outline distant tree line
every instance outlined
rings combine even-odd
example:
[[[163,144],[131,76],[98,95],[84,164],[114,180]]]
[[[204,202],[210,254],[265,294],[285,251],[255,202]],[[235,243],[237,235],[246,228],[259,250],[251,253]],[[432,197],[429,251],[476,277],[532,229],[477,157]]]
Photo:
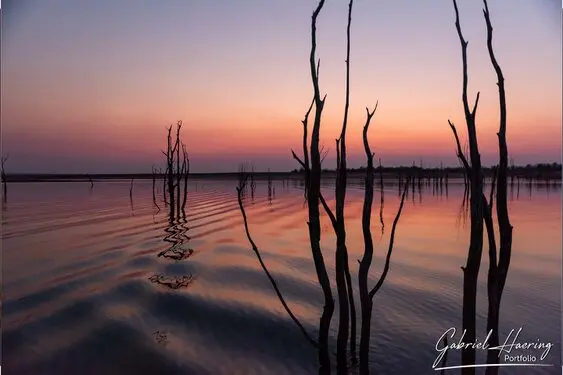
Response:
[[[528,164],[524,166],[519,166],[511,165],[508,169],[508,175],[515,178],[534,179],[560,179],[562,175],[562,164],[554,162],[548,163]],[[440,173],[444,174],[448,174],[452,177],[464,174],[464,167],[422,167],[414,165],[412,166],[402,166],[392,167],[378,166],[374,168],[377,172],[389,175],[393,175],[432,174]],[[487,177],[493,177],[495,165],[491,167],[482,167],[483,174]],[[365,173],[367,167],[361,166],[357,168],[348,168],[347,171],[351,173]],[[322,173],[337,173],[334,169],[323,168]],[[303,167],[298,169],[293,169],[290,173],[304,173]]]

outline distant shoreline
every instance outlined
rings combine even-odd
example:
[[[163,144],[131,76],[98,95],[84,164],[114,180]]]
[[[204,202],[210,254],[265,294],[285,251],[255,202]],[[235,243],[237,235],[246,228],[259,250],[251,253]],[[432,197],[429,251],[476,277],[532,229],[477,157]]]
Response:
[[[148,180],[165,178],[163,174],[140,173],[134,174],[51,174],[10,174],[6,173],[6,182],[84,182],[106,180]],[[381,172],[384,178],[389,179],[411,176],[422,179],[445,177],[454,179],[463,177],[463,170],[459,168],[423,168],[415,167],[391,167],[375,168],[377,176]],[[552,163],[534,165],[509,167],[509,177],[514,176],[514,179],[535,180],[562,180],[561,164]],[[274,180],[303,179],[303,172],[295,170],[288,172],[253,172],[254,178],[261,180],[270,178]],[[190,178],[201,180],[221,179],[230,180],[239,178],[239,172],[228,172],[224,173],[190,173]],[[365,168],[349,169],[349,178],[365,177]],[[335,177],[336,172],[331,170],[323,170],[322,174],[323,178]],[[486,178],[492,176],[493,169],[489,167],[482,169]]]

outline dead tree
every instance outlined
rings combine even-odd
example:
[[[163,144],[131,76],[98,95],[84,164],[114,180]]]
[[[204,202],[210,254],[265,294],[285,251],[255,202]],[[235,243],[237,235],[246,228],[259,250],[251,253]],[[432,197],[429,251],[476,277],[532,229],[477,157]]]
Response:
[[[182,212],[186,213],[185,212],[185,208],[187,199],[187,188],[188,180],[190,169],[190,163],[189,156],[187,151],[186,146],[183,142],[182,144],[183,158],[183,167],[182,167],[184,183],[184,187],[182,205]]]
[[[243,200],[245,200],[247,192],[247,184],[243,182],[247,175],[246,169],[246,165],[244,164],[240,164],[238,168],[238,185],[242,190],[240,193],[242,201]]]
[[[334,227],[336,235],[336,252],[335,256],[336,280],[339,310],[339,322],[337,342],[337,365],[339,373],[345,373],[347,364],[347,343],[350,336],[350,353],[353,359],[356,355],[356,321],[355,306],[349,268],[346,241],[346,234],[344,218],[344,207],[347,183],[347,155],[346,140],[350,95],[350,35],[353,0],[349,1],[348,11],[346,57],[346,71],[344,117],[340,137],[336,142],[337,152],[337,171],[335,188],[336,208],[336,221]]]
[[[506,138],[506,122],[507,118],[506,105],[506,98],[503,73],[496,59],[492,44],[492,34],[493,28],[490,19],[490,15],[487,2],[488,1],[484,0],[484,8],[483,12],[487,28],[487,46],[491,62],[497,76],[497,82],[499,97],[500,116],[498,137],[499,145],[499,162],[497,174],[497,188],[496,192],[497,208],[497,217],[499,229],[499,235],[500,243],[498,264],[492,264],[494,271],[494,278],[492,292],[496,292],[492,300],[494,313],[489,315],[487,326],[487,331],[492,331],[491,342],[491,346],[497,346],[499,339],[498,335],[500,303],[506,280],[510,263],[512,246],[512,236],[513,228],[510,222],[508,208],[507,195],[508,148]],[[488,364],[498,363],[498,353],[495,351],[489,351],[487,358]],[[486,374],[498,374],[498,368],[496,367],[489,367]]]
[[[174,198],[174,182],[173,178],[174,172],[174,161],[175,147],[177,146],[172,144],[172,137],[171,133],[172,129],[172,125],[167,128],[167,150],[165,154],[163,150],[163,153],[166,157],[166,176],[167,192],[165,189],[165,196],[168,195],[169,199],[171,220],[173,220],[175,203]]]
[[[163,184],[162,188],[164,201],[165,206],[167,206],[168,205],[166,189],[167,183],[167,169],[163,174],[161,168],[159,168],[159,174],[162,178],[162,182]]]
[[[164,188],[165,204],[167,204],[167,196],[170,207],[170,220],[174,220],[176,214],[179,215],[181,211],[185,210],[185,203],[187,191],[187,176],[189,168],[189,164],[188,155],[184,145],[180,140],[180,133],[182,125],[182,121],[178,121],[176,127],[176,139],[172,142],[172,126],[167,128],[167,150],[162,152],[166,157],[166,171],[164,175]],[[181,202],[182,196],[181,182],[184,178],[184,197]],[[180,158],[180,146],[183,150],[183,159]]]
[[[176,197],[177,195],[176,204],[177,204],[176,211],[178,215],[180,214],[181,206],[180,198],[181,194],[180,186],[181,186],[182,173],[180,165],[180,133],[182,122],[178,120],[177,126],[175,146],[176,154],[176,164],[175,177]]]
[[[4,168],[4,166],[8,160],[10,156],[8,153],[6,156],[2,156],[0,168],[0,175],[2,178],[2,189],[4,193],[4,203],[6,203],[8,199],[8,182],[6,178],[6,172]]]
[[[248,174],[245,172],[245,168],[243,167],[239,169],[239,186],[236,188],[237,192],[237,199],[243,218],[244,225],[247,238],[251,245],[253,251],[257,257],[262,268],[269,280],[285,310],[302,333],[308,342],[316,348],[318,347],[318,343],[310,336],[300,321],[291,310],[280,291],[274,278],[270,273],[263,260],[257,246],[250,235],[246,213],[244,208],[243,199],[244,191],[246,191],[246,186],[248,178]]]
[[[302,121],[303,129],[303,152],[304,156],[303,165],[309,166],[309,154],[307,149],[308,129],[308,118],[315,103],[314,97]],[[310,172],[309,168],[304,168],[304,180],[305,184],[304,195],[304,199],[307,200],[307,194],[309,183],[309,178]],[[296,155],[292,149],[292,153],[294,157],[298,160]],[[317,63],[317,73],[319,69],[319,65]]]
[[[454,124],[449,122],[456,141],[458,157],[462,161],[466,174],[470,180],[471,190],[470,206],[471,210],[471,227],[470,246],[467,265],[464,269],[464,288],[463,329],[466,330],[465,342],[475,342],[475,317],[476,279],[478,274],[483,240],[483,221],[487,229],[489,252],[489,268],[487,284],[489,307],[488,305],[487,331],[491,332],[490,347],[498,346],[499,340],[498,334],[500,302],[505,284],[511,257],[512,239],[512,226],[509,219],[507,197],[508,152],[506,138],[506,99],[503,73],[496,59],[492,45],[492,28],[487,1],[484,0],[484,14],[487,30],[487,45],[491,62],[497,76],[497,84],[499,91],[500,121],[498,136],[499,142],[499,164],[494,173],[488,204],[483,191],[482,175],[475,131],[475,116],[479,95],[476,100],[473,111],[469,112],[467,101],[467,60],[466,53],[467,43],[463,38],[459,22],[459,15],[456,1],[453,0],[456,17],[456,26],[462,47],[463,71],[463,99],[469,138],[470,165],[462,150]],[[492,214],[493,198],[495,179],[497,184],[496,196],[497,202],[497,216],[500,239],[500,246],[497,259],[496,245]],[[470,365],[475,363],[475,349],[467,348],[462,351],[462,365]],[[489,350],[487,357],[487,364],[498,364],[498,351]],[[498,367],[487,367],[486,374],[491,375],[498,373]],[[464,368],[462,374],[475,374],[475,368]]]
[[[476,305],[477,283],[483,245],[483,217],[484,213],[483,196],[483,180],[479,150],[476,133],[475,118],[479,97],[478,93],[472,110],[470,109],[467,94],[468,79],[467,64],[467,43],[464,39],[461,29],[459,18],[459,13],[456,0],[453,0],[456,18],[455,24],[462,49],[462,67],[463,71],[462,98],[466,123],[468,132],[469,148],[471,167],[465,161],[465,167],[469,176],[470,186],[470,216],[471,220],[470,241],[466,264],[463,268],[463,301],[462,328],[466,334],[464,340],[468,342],[475,342],[476,336]],[[461,361],[463,365],[470,365],[475,363],[475,348],[467,346],[462,349]],[[462,374],[474,374],[474,368],[462,368]],[[457,136],[454,124],[449,122],[453,132]],[[459,146],[458,148],[458,156],[463,155]]]
[[[152,178],[152,190],[153,204],[157,205],[156,202],[156,170],[154,165],[153,165],[151,170]]]
[[[306,193],[308,212],[308,226],[311,250],[318,281],[322,289],[324,297],[324,306],[319,325],[318,343],[319,347],[318,355],[320,366],[320,373],[330,374],[330,358],[328,346],[328,339],[330,324],[334,310],[334,301],[329,278],[320,244],[320,238],[321,232],[319,202],[327,205],[320,191],[321,165],[321,157],[319,149],[319,141],[321,118],[326,97],[321,98],[319,83],[319,71],[320,63],[316,63],[316,24],[318,16],[324,5],[325,0],[320,0],[312,15],[311,28],[311,47],[309,59],[309,64],[314,92],[314,103],[315,109],[313,126],[311,136],[310,151],[304,146],[304,160],[309,160],[310,164],[303,161],[292,151],[293,156],[300,164],[305,172]],[[303,122],[304,131],[303,144],[307,145],[307,124],[309,111]],[[334,216],[331,216],[331,221],[335,221]]]
[[[384,231],[384,227],[385,227],[383,218],[384,200],[384,193],[383,172],[383,168],[381,162],[381,158],[379,158],[379,163],[380,175],[379,173],[380,179],[380,191],[381,189],[380,196],[380,209],[379,214],[381,226],[381,234],[383,237]],[[419,182],[420,184],[420,180],[419,178]]]
[[[334,310],[334,301],[322,250],[320,244],[320,212],[319,205],[322,205],[331,223],[336,235],[336,250],[335,254],[336,272],[336,284],[339,302],[339,324],[337,338],[337,373],[342,374],[347,373],[348,352],[347,348],[349,339],[352,359],[356,358],[356,313],[346,245],[346,234],[344,222],[344,207],[347,183],[347,161],[346,134],[348,118],[349,100],[350,31],[353,0],[349,0],[347,33],[346,74],[346,90],[343,125],[340,135],[336,142],[337,173],[335,186],[336,204],[335,214],[329,207],[321,192],[320,186],[322,161],[326,155],[319,147],[320,124],[326,96],[321,98],[319,83],[319,73],[320,63],[316,61],[316,22],[326,0],[320,0],[312,15],[311,30],[311,47],[309,63],[314,92],[313,101],[306,113],[303,122],[303,160],[292,149],[292,154],[305,172],[305,194],[308,211],[308,225],[311,250],[318,281],[324,294],[324,308],[319,323],[318,350],[321,374],[331,374],[330,357],[328,349],[328,339],[330,324]],[[371,290],[367,291],[367,259],[362,269],[362,277],[366,280],[362,307],[370,313],[362,321],[362,339],[364,350],[369,350],[369,332],[371,313],[371,301],[382,285],[387,275],[393,246],[396,227],[409,186],[410,179],[408,179],[405,188],[402,192],[401,204],[393,225],[389,247],[383,272],[378,282]],[[239,177],[238,197],[243,217],[246,219],[242,205],[245,187],[243,178]],[[370,203],[373,199],[373,157],[370,153],[369,183],[371,195]],[[308,148],[308,120],[314,106],[315,110],[310,144]],[[369,122],[376,109],[370,113],[368,110],[368,119],[365,129],[366,137]],[[367,355],[363,355],[363,367],[368,368]],[[254,250],[256,247],[247,232],[247,236]],[[381,182],[383,191],[383,180],[381,176]]]
[[[363,139],[364,147],[367,159],[367,164],[365,180],[365,195],[362,216],[362,227],[365,247],[363,256],[359,266],[358,279],[360,295],[361,317],[361,324],[360,347],[359,353],[360,361],[360,374],[365,375],[369,374],[369,347],[371,331],[371,320],[373,304],[373,298],[384,282],[390,267],[390,260],[394,244],[395,231],[403,208],[405,197],[409,188],[409,183],[412,177],[407,179],[402,195],[399,209],[393,223],[387,256],[383,272],[374,288],[368,290],[368,276],[372,261],[374,248],[371,232],[371,215],[373,199],[374,179],[373,154],[370,148],[367,135],[371,120],[377,108],[377,104],[371,113],[366,107],[367,116],[363,131]]]
[[[269,203],[271,204],[273,194],[272,185],[272,181],[270,169],[268,169],[267,178],[268,196]]]
[[[1,164],[0,167],[0,174],[3,186],[3,199],[5,203],[7,200],[7,181],[5,171],[5,164],[9,157],[9,154],[5,155],[7,156],[3,156],[0,160]]]
[[[254,165],[251,165],[251,172],[250,176],[251,184],[250,182],[251,192],[251,199],[254,200],[255,193],[256,187],[255,174]]]

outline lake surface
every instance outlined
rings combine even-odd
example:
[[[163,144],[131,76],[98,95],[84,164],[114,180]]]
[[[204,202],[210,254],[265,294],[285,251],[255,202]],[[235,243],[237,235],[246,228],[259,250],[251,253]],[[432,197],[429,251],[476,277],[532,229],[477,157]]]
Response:
[[[316,374],[317,354],[285,312],[247,241],[236,197],[235,181],[201,181],[190,181],[185,220],[170,222],[160,189],[156,194],[158,209],[153,203],[151,181],[135,181],[131,200],[129,194],[129,181],[86,183],[10,183],[2,218],[3,291],[2,340],[4,374],[58,375],[63,374],[158,374],[242,374]],[[371,366],[377,374],[432,374],[437,342],[446,329],[461,326],[462,267],[467,253],[469,223],[462,207],[463,185],[450,183],[447,192],[426,185],[421,192],[410,193],[398,225],[390,272],[380,292],[375,296],[371,340]],[[561,186],[522,186],[511,191],[510,213],[514,231],[513,257],[501,308],[501,343],[511,329],[524,328],[518,340],[550,342],[554,345],[544,362],[555,367],[501,368],[501,374],[559,374],[561,366]],[[275,196],[268,200],[266,182],[259,182],[253,199],[248,194],[245,203],[251,233],[288,303],[310,333],[315,337],[324,299],[316,277],[310,251],[302,186],[297,182],[274,181]],[[373,287],[382,269],[392,224],[399,202],[398,187],[391,184],[384,188],[383,232],[379,217],[380,190],[375,191],[372,230],[376,250],[370,278]],[[358,261],[363,253],[361,218],[363,198],[362,181],[350,181],[346,204],[348,247],[353,280],[357,284]],[[334,259],[335,237],[327,216],[322,215],[322,244],[334,291]],[[485,278],[489,262],[485,254],[481,267],[478,306],[479,335],[484,339],[487,303]],[[194,251],[182,261],[159,255],[175,244]],[[336,312],[331,325],[332,349],[334,353],[337,323]],[[323,192],[334,208],[333,189],[327,182]],[[450,352],[447,365],[459,365],[459,354]],[[165,283],[175,278],[185,283],[175,290]]]

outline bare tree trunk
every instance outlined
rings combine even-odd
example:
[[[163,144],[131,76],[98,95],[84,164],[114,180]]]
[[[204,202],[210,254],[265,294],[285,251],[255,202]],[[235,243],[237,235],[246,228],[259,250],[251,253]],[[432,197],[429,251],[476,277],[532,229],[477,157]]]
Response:
[[[500,119],[499,132],[497,133],[499,142],[499,163],[497,177],[497,183],[498,185],[496,193],[497,205],[497,217],[499,228],[500,242],[498,267],[494,284],[491,288],[496,287],[496,297],[494,301],[496,305],[493,310],[493,316],[489,318],[488,329],[492,330],[491,345],[498,346],[498,338],[500,307],[500,303],[510,264],[512,244],[512,234],[513,228],[510,222],[508,210],[507,193],[508,148],[506,138],[506,99],[503,74],[495,56],[492,44],[492,28],[488,6],[486,0],[484,0],[484,13],[487,29],[487,45],[491,62],[497,75],[497,82],[499,94]],[[498,363],[498,352],[493,350],[488,352],[487,359],[488,364]],[[487,375],[496,375],[498,372],[498,368],[491,367],[487,369]]]
[[[493,206],[493,196],[495,188],[496,169],[491,183],[491,187],[489,203],[486,207],[484,220],[487,231],[489,250],[489,267],[487,283],[488,301],[487,331],[492,333],[491,334],[489,343],[491,347],[495,347],[499,345],[498,328],[499,321],[498,308],[498,303],[497,299],[498,295],[498,276],[497,253],[492,212]],[[496,361],[490,358],[490,352],[487,355],[487,361]],[[487,351],[495,353],[495,357],[498,356],[498,351],[492,350]],[[488,374],[490,370],[486,369],[486,373]],[[492,371],[496,374],[498,372]]]
[[[383,172],[383,168],[381,163],[381,159],[379,159],[380,177],[380,188],[381,192],[380,199],[380,209],[379,214],[381,226],[381,234],[383,237],[384,231],[384,227],[385,227],[383,218],[384,200],[384,193]]]
[[[165,170],[164,174],[162,174],[162,171],[159,167],[159,169],[163,184],[162,189],[163,193],[164,201],[165,206],[169,205],[168,204],[166,187],[167,181],[167,177],[168,169]]]
[[[456,17],[455,23],[462,50],[463,76],[463,85],[462,98],[468,133],[471,168],[470,182],[471,192],[470,201],[471,223],[470,241],[466,266],[462,267],[463,273],[463,306],[462,327],[466,334],[464,338],[464,342],[475,342],[476,336],[476,303],[477,283],[480,265],[483,243],[483,219],[484,215],[483,198],[483,182],[480,157],[476,134],[475,117],[479,96],[478,92],[472,112],[470,109],[467,97],[468,76],[467,69],[467,43],[463,37],[459,20],[459,14],[456,0],[453,0]],[[467,346],[462,349],[462,365],[468,365],[475,364],[476,355],[474,347]],[[462,374],[466,375],[475,374],[475,369],[468,367],[462,369]]]
[[[335,257],[336,279],[339,309],[339,323],[337,339],[337,367],[338,373],[346,373],[347,369],[347,345],[349,334],[349,327],[354,331],[350,336],[351,340],[351,354],[355,357],[355,331],[356,327],[355,318],[355,309],[351,285],[346,244],[346,235],[344,217],[344,210],[347,182],[347,163],[346,134],[348,118],[349,104],[350,78],[350,40],[351,16],[353,4],[353,0],[350,0],[349,5],[347,29],[346,70],[346,84],[344,115],[343,123],[339,141],[339,155],[338,161],[335,193],[336,201],[336,252]]]
[[[3,202],[6,203],[7,201],[7,180],[5,172],[5,167],[4,169],[5,164],[9,157],[9,155],[2,156],[0,160],[0,174],[3,185]]]
[[[175,175],[176,183],[175,181],[176,191],[176,195],[177,199],[176,204],[177,204],[176,211],[178,216],[180,215],[181,205],[180,198],[180,194],[182,173],[180,169],[180,133],[182,122],[178,120],[177,126],[176,139],[175,143],[176,157],[176,171]]]
[[[372,300],[369,296],[368,286],[367,284],[369,271],[373,256],[373,241],[371,233],[371,214],[373,199],[374,180],[373,155],[370,149],[367,135],[371,119],[375,112],[377,105],[371,113],[366,107],[367,117],[363,130],[363,140],[367,161],[365,181],[365,193],[362,216],[362,227],[365,247],[363,256],[359,266],[358,277],[361,313],[361,329],[359,354],[360,368],[360,374],[365,375],[369,374],[369,345],[371,330]]]
[[[297,317],[296,317],[287,304],[277,285],[276,281],[270,273],[263,260],[257,246],[250,235],[246,214],[243,203],[243,191],[245,191],[248,177],[243,168],[241,170],[241,178],[239,181],[239,185],[237,188],[237,196],[239,207],[242,213],[245,230],[247,238],[251,245],[254,252],[257,257],[262,268],[269,280],[285,310],[303,334],[307,341],[316,348],[318,347],[318,343],[311,337]]]
[[[156,186],[155,188],[156,182],[156,173],[154,165],[152,167],[152,193],[153,201],[156,205]]]
[[[167,160],[167,170],[166,176],[168,188],[169,201],[170,207],[170,220],[173,221],[174,219],[175,200],[174,182],[173,178],[174,172],[174,153],[175,151],[172,145],[171,132],[172,127],[171,125],[168,129],[167,146],[167,150],[166,154]]]
[[[326,96],[321,99],[318,78],[318,70],[315,63],[316,41],[316,24],[317,18],[326,0],[320,0],[312,16],[311,29],[311,40],[312,42],[309,61],[310,69],[314,91],[315,113],[314,122],[311,137],[310,156],[311,164],[309,174],[309,189],[307,193],[309,224],[309,233],[311,249],[318,280],[322,288],[324,296],[324,309],[320,321],[318,342],[319,344],[319,352],[320,372],[326,374],[330,373],[330,359],[328,349],[328,338],[330,323],[334,309],[334,302],[329,279],[320,245],[320,214],[319,210],[320,192],[321,162],[319,148],[319,138],[321,118]]]
[[[186,148],[185,144],[182,144],[183,156],[185,167],[184,174],[183,179],[184,177],[184,191],[182,205],[182,212],[186,213],[185,212],[185,208],[187,199],[187,187],[190,168],[190,163],[188,154]]]

